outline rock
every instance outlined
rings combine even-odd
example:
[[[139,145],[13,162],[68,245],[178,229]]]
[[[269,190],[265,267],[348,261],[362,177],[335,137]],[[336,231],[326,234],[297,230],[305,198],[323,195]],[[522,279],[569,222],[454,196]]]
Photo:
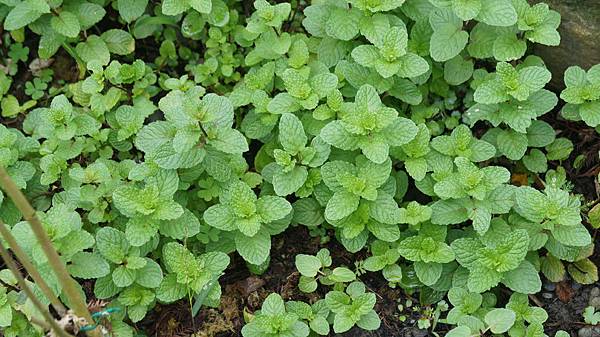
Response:
[[[543,294],[542,292],[542,297],[546,299],[551,299],[555,296],[551,293],[545,292]]]
[[[590,297],[600,297],[600,288],[596,287],[595,287],[591,289],[590,293]]]
[[[600,1],[578,0],[529,0],[530,3],[546,2],[554,10],[559,12],[562,17],[562,22],[559,30],[561,37],[561,44],[556,47],[541,46],[536,44],[534,48],[535,53],[543,58],[553,75],[552,81],[550,85],[553,89],[560,90],[564,87],[563,80],[564,71],[571,65],[578,65],[586,69],[600,62]]]

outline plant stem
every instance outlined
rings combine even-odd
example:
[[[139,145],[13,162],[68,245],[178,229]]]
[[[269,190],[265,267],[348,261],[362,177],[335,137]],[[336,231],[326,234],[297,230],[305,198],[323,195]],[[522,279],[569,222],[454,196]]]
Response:
[[[84,78],[87,68],[86,64],[79,56],[76,52],[68,43],[64,42],[63,44],[62,42],[62,47],[66,50],[69,55],[75,59],[78,66],[79,72],[79,78],[80,80]]]
[[[4,246],[5,245],[0,244],[0,255],[3,259],[8,268],[9,268],[15,277],[21,289],[32,302],[36,308],[43,316],[46,321],[50,326],[55,333],[60,337],[74,337],[61,329],[53,318],[48,311],[47,307],[44,306],[34,294],[19,271],[15,262],[12,258],[9,253]]]
[[[30,261],[28,257],[18,244],[13,236],[1,219],[0,220],[0,233],[4,239],[8,242],[9,247],[13,252],[18,260],[32,278],[34,282],[38,285],[40,289],[49,300],[54,308],[60,316],[64,316],[66,309],[58,298],[50,288],[39,273],[37,269]]]
[[[88,324],[93,324],[94,321],[80,292],[77,287],[77,283],[71,277],[59,255],[53,245],[35,211],[24,195],[9,176],[5,168],[0,166],[0,185],[22,214],[25,220],[29,222],[30,226],[47,258],[50,265],[59,280],[72,308],[77,316],[84,318]],[[98,328],[87,332],[88,335],[94,337],[101,337]]]

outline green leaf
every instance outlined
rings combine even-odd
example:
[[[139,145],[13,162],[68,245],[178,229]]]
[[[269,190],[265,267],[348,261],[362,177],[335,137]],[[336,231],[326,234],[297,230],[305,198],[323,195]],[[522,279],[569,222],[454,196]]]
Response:
[[[425,59],[418,55],[413,53],[407,53],[407,54],[399,58],[399,68],[397,72],[397,76],[404,78],[412,78],[420,76],[426,73],[430,68],[429,63]]]
[[[460,27],[448,26],[435,30],[431,38],[430,47],[430,52],[431,56],[435,61],[442,62],[452,59],[460,53],[464,49],[467,44],[469,36],[467,32],[461,30]]]
[[[575,281],[581,284],[592,284],[598,281],[598,271],[596,265],[591,260],[587,259],[583,259],[578,261],[577,260],[574,264],[570,264],[568,267],[569,274],[572,276]]]
[[[597,127],[600,123],[600,100],[597,101],[587,102],[581,105],[579,109],[579,113],[584,122],[588,125],[592,127]]]
[[[330,330],[330,326],[325,317],[319,316],[318,315],[315,319],[311,320],[309,324],[310,328],[318,334],[324,336],[329,334]]]
[[[370,331],[374,331],[380,328],[381,322],[380,318],[374,310],[370,310],[367,314],[361,316],[359,321],[355,324],[359,327],[364,330]]]
[[[441,225],[458,224],[467,220],[468,218],[468,211],[464,204],[459,200],[437,200],[432,206],[432,215],[431,219],[432,223]]]
[[[301,107],[297,100],[294,97],[287,93],[279,93],[268,103],[267,110],[272,113],[277,114],[289,113],[294,112],[300,109]]]
[[[164,278],[159,287],[156,291],[156,297],[161,301],[168,303],[173,302],[182,298],[186,295],[186,288],[184,285],[177,282],[177,274],[170,274]]]
[[[220,204],[218,205],[214,205],[207,209],[203,214],[204,220],[209,225],[224,231],[231,231],[236,229],[235,220],[234,216],[231,210],[226,206]]]
[[[135,282],[140,285],[147,288],[155,288],[159,287],[163,279],[163,273],[161,267],[154,261],[146,257],[146,262],[145,266],[138,270],[137,275]]]
[[[417,276],[422,283],[427,286],[432,286],[438,281],[442,274],[442,264],[432,263],[417,262],[413,265]]]
[[[592,243],[592,240],[590,234],[584,225],[578,224],[579,225],[571,226],[556,225],[552,233],[553,237],[559,242],[563,244],[568,246],[581,247],[586,246]]]
[[[127,32],[123,30],[117,29],[111,29],[106,31],[101,35],[101,39],[105,42],[107,47],[110,52],[115,54],[122,55],[127,55],[132,53],[135,49],[135,41],[133,37]]]
[[[376,46],[370,45],[360,45],[352,50],[351,54],[353,59],[359,64],[366,67],[374,67],[380,59],[379,51]]]
[[[211,13],[212,7],[212,0],[190,0],[189,2],[191,7],[197,11],[204,14],[208,14]]]
[[[471,330],[469,327],[462,325],[464,326],[458,326],[449,331],[446,335],[446,337],[470,337],[471,335]]]
[[[288,215],[292,210],[292,206],[288,201],[283,198],[274,196],[264,196],[259,198],[256,204],[257,212],[262,218],[266,223],[282,219]]]
[[[50,8],[46,1],[42,0],[25,0],[20,2],[10,10],[4,21],[4,29],[11,31],[24,27],[33,22],[43,15],[41,14],[50,13]]]
[[[308,175],[308,170],[303,166],[295,166],[291,171],[287,172],[277,172],[273,177],[273,186],[276,194],[280,196],[286,196],[295,192],[299,190],[303,186],[307,179]]]
[[[189,1],[183,0],[166,0],[162,2],[162,10],[163,14],[172,16],[177,15],[182,13],[190,7]]]
[[[553,128],[547,123],[543,121],[533,120],[531,126],[527,128],[528,147],[543,147],[548,145],[552,143],[555,139],[555,132]]]
[[[339,220],[349,215],[357,209],[359,204],[360,198],[356,196],[351,193],[343,191],[340,191],[335,193],[328,202],[325,211],[325,218],[333,220]]]
[[[328,276],[328,280],[329,279],[334,282],[341,282],[345,283],[350,282],[356,280],[356,275],[352,271],[347,268],[343,267],[338,267],[333,270],[331,275]]]
[[[526,135],[517,132],[512,130],[503,130],[497,137],[497,147],[501,154],[512,160],[519,160],[524,156],[527,149],[528,144]]]
[[[127,22],[130,23],[142,16],[148,4],[148,0],[117,0],[117,8],[121,17]]]
[[[527,43],[524,41],[519,39],[514,33],[511,32],[500,35],[495,41],[493,45],[493,50],[494,56],[498,61],[507,61],[505,62],[517,60],[521,58],[525,55],[527,48]]]
[[[302,276],[300,276],[298,287],[299,287],[299,290],[305,293],[310,293],[314,292],[318,288],[318,284],[316,280],[313,278]]]
[[[295,258],[295,265],[298,270],[300,274],[306,277],[315,277],[320,269],[321,267],[321,262],[316,256],[302,254],[298,254]]]
[[[256,233],[253,237],[249,237],[241,233],[236,233],[235,238],[236,249],[241,256],[249,263],[258,265],[264,263],[267,259],[269,255],[271,247],[271,239],[269,234],[264,231]]]
[[[535,92],[543,88],[551,79],[551,75],[550,71],[543,67],[533,66],[531,67],[525,67],[519,71],[519,77],[521,84],[528,88],[531,92]]]
[[[510,98],[506,93],[506,89],[501,81],[493,80],[489,80],[479,85],[476,90],[474,96],[475,101],[479,103],[486,104],[495,104],[504,102]]]
[[[541,281],[538,272],[532,264],[525,260],[515,269],[505,273],[502,279],[502,283],[503,283],[512,290],[518,292],[526,294],[535,294],[541,290]]]
[[[469,80],[473,74],[474,66],[473,62],[470,60],[466,60],[459,56],[456,56],[444,64],[444,78],[448,84],[453,85],[459,85]],[[474,0],[478,2],[480,0]]]
[[[565,138],[557,138],[554,142],[547,146],[546,145],[547,157],[548,160],[564,160],[568,158],[574,148],[573,143],[569,139]]]
[[[477,16],[481,9],[482,5],[480,0],[455,0],[457,1],[452,1],[452,5],[453,9],[457,16],[461,18],[462,20],[467,21],[471,20]]]
[[[348,10],[338,7],[334,7],[331,11],[330,15],[325,24],[325,31],[330,36],[340,40],[348,41],[358,34],[359,30],[359,22],[362,12],[355,10]],[[340,24],[340,22],[344,22],[344,24]]]
[[[86,279],[93,279],[102,277],[108,275],[110,272],[109,264],[99,255],[86,252],[80,252],[72,256],[71,263],[68,267],[69,273],[74,277]]]
[[[283,300],[279,294],[273,293],[268,296],[263,303],[261,309],[261,313],[271,316],[275,316],[279,314],[283,314],[285,311],[285,306]]]
[[[509,331],[508,330],[512,327],[515,322],[516,318],[516,313],[509,309],[499,308],[492,310],[486,314],[484,319],[492,333],[499,334]]]
[[[281,116],[279,124],[279,140],[285,150],[291,153],[297,153],[304,148],[308,140],[305,134],[303,126],[301,121],[293,114],[286,113]]]
[[[481,1],[482,7],[476,19],[480,21],[492,26],[511,26],[516,23],[518,18],[517,13],[510,0],[498,0],[496,1]]]
[[[537,149],[532,149],[529,154],[523,157],[523,163],[528,170],[532,172],[539,173],[543,173],[547,171],[548,167],[546,158],[545,154],[541,151]]]
[[[130,286],[135,280],[137,273],[135,270],[128,269],[123,266],[118,266],[112,273],[112,279],[114,283],[117,287],[121,287],[121,288]]]
[[[116,229],[109,227],[103,227],[96,232],[96,246],[101,255],[113,263],[120,264],[124,260],[129,248],[129,244],[127,241],[124,233]]]
[[[55,31],[67,37],[77,37],[80,31],[80,24],[76,15],[68,11],[61,11],[58,16],[53,16],[51,20],[50,19],[51,26]]]
[[[227,153],[233,154],[247,152],[249,148],[246,139],[243,134],[239,131],[234,129],[223,129],[218,132],[217,138],[209,140],[210,144],[218,150]]]
[[[98,61],[102,65],[107,65],[110,60],[110,53],[107,44],[99,37],[95,35],[90,35],[85,42],[78,43],[75,50],[79,56],[84,62],[88,63],[94,60]]]

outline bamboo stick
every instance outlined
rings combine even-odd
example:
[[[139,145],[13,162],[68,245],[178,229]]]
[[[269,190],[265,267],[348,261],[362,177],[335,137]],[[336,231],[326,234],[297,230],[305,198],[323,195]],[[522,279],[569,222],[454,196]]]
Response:
[[[18,260],[23,266],[27,272],[38,286],[42,292],[50,301],[54,308],[60,316],[64,316],[67,310],[52,290],[39,273],[36,267],[32,264],[27,255],[18,244],[13,236],[1,219],[0,220],[0,233],[6,241]]]
[[[55,249],[35,211],[24,195],[8,174],[4,167],[0,167],[0,185],[22,214],[25,220],[29,223],[45,254],[51,267],[55,273],[61,284],[65,295],[66,295],[76,315],[85,319],[88,324],[94,324],[94,321],[83,298],[77,288],[77,283],[72,279],[58,253]],[[93,337],[102,337],[98,328],[87,332],[87,335]]]
[[[60,328],[48,311],[47,307],[44,306],[34,294],[19,271],[17,265],[4,246],[0,243],[0,255],[3,259],[8,268],[9,268],[15,277],[20,288],[32,302],[36,308],[43,316],[46,321],[50,326],[53,331],[60,337],[75,337]]]

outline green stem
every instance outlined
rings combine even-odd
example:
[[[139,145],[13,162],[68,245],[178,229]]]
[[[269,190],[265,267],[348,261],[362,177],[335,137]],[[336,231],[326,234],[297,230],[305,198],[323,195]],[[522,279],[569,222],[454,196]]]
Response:
[[[9,268],[15,277],[21,289],[32,302],[36,308],[43,316],[46,321],[50,326],[53,331],[60,337],[74,337],[61,329],[48,311],[47,307],[44,306],[34,294],[19,271],[15,262],[10,255],[4,246],[5,245],[0,244],[0,255],[3,259],[8,268]]]
[[[72,58],[74,58],[78,66],[79,70],[79,79],[84,79],[87,68],[86,63],[81,59],[77,53],[68,43],[64,42],[63,44],[62,42],[62,46]]]
[[[13,252],[18,260],[39,287],[44,294],[50,301],[57,312],[60,316],[64,316],[66,309],[42,277],[35,266],[30,261],[28,257],[18,244],[13,236],[4,223],[0,219],[0,233],[4,239],[8,242],[9,247]]]
[[[77,287],[77,283],[71,277],[59,255],[53,245],[35,211],[24,195],[9,176],[5,168],[0,166],[0,185],[22,214],[24,219],[29,223],[31,228],[48,260],[50,265],[62,286],[63,290],[69,301],[76,315],[86,320],[88,324],[93,324],[94,321],[80,292]],[[100,337],[100,331],[96,329],[86,333],[90,336],[95,337]]]

